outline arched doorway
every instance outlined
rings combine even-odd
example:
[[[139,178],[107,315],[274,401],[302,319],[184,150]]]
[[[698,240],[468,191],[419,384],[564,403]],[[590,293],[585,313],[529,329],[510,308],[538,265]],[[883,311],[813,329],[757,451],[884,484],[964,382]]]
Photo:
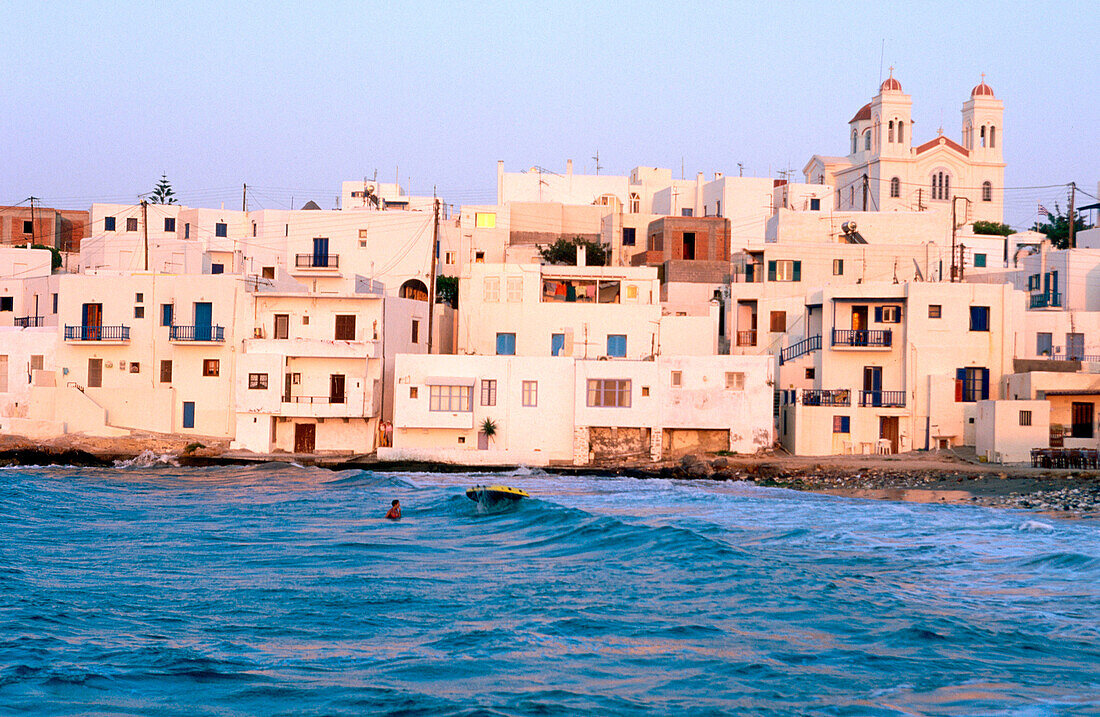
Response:
[[[400,290],[400,297],[424,301],[428,301],[428,289],[423,282],[417,279],[410,279],[402,284]]]

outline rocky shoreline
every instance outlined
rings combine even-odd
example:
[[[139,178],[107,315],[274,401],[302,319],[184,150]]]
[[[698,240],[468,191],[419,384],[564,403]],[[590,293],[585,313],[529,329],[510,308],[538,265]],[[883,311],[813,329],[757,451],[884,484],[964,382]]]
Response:
[[[548,467],[545,472],[568,475],[620,475],[641,478],[735,481],[747,481],[762,486],[860,498],[977,505],[1028,510],[1075,516],[1100,516],[1100,472],[1034,469],[1020,466],[998,467],[964,461],[950,453],[918,453],[899,456],[838,456],[814,458],[777,455],[747,456],[690,456],[657,464],[646,463]],[[335,470],[358,469],[399,472],[418,471],[449,472],[513,472],[518,466],[465,466],[430,463],[382,463],[369,456],[319,456],[313,460],[289,456],[252,456],[226,453],[223,446],[176,445],[161,438],[157,443],[79,442],[40,444],[5,436],[0,446],[0,466],[35,465],[64,465],[86,467],[110,467],[143,455],[190,467],[255,464],[293,460]]]

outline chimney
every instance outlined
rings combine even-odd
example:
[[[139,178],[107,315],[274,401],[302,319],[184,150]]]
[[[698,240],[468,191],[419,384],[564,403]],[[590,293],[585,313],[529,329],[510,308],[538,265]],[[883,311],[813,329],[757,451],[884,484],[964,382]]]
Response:
[[[567,177],[571,179],[573,174],[573,159],[567,159],[566,169],[566,173]]]
[[[497,189],[498,193],[497,204],[502,206],[505,202],[504,193],[504,164],[503,160],[498,160],[497,169]]]
[[[584,244],[577,244],[576,250],[577,266],[580,267],[586,266],[586,250]]]

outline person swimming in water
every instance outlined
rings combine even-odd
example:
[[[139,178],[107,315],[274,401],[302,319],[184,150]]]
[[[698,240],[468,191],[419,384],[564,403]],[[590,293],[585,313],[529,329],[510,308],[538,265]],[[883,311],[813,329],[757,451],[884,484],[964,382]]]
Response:
[[[396,520],[402,517],[401,509],[399,500],[395,499],[392,502],[391,507],[385,517],[387,519]]]

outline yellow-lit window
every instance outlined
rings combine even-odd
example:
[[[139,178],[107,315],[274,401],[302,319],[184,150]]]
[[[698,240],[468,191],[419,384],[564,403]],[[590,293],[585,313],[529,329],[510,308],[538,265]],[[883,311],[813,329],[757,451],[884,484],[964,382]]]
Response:
[[[638,290],[637,286],[633,285],[628,285],[626,291],[626,299],[636,299],[638,295]]]
[[[475,226],[478,228],[495,228],[496,224],[496,212],[477,212],[475,215]]]

